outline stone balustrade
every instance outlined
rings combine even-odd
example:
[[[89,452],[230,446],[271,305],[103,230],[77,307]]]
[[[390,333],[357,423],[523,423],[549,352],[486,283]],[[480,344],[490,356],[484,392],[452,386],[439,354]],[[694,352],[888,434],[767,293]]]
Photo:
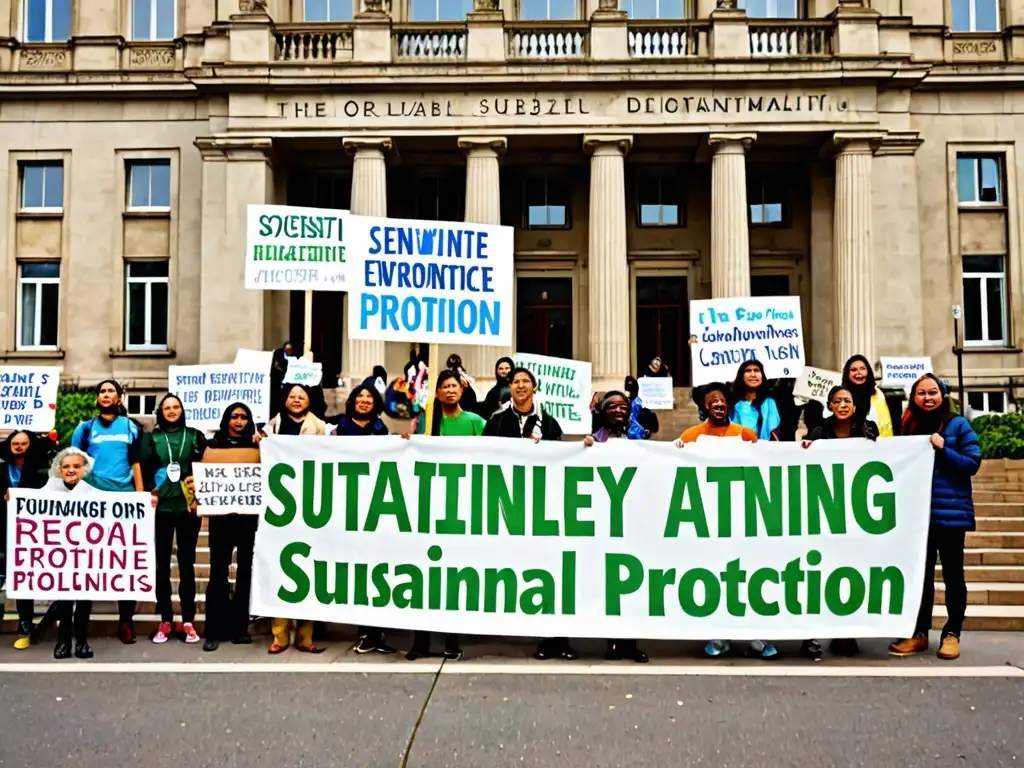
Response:
[[[396,60],[450,61],[466,59],[467,32],[465,24],[445,24],[439,25],[406,24],[394,27],[392,35]]]
[[[505,29],[507,57],[511,60],[550,60],[587,58],[589,54],[590,27],[586,22],[537,23],[533,22],[506,23]]]
[[[748,35],[751,57],[828,57],[833,55],[833,36],[834,24],[827,20],[773,21],[759,20],[748,25]]]
[[[628,39],[629,53],[632,58],[667,58],[707,56],[708,25],[691,22],[661,22],[635,21],[628,24]]]
[[[278,25],[274,35],[276,44],[275,53],[275,61],[332,62],[351,60],[353,56],[353,39],[351,25],[343,26],[331,24],[321,25]]]

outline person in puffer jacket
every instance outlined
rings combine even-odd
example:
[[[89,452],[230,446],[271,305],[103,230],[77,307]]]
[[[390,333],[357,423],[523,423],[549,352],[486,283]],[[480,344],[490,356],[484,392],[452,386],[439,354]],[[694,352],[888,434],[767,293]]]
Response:
[[[948,388],[932,374],[926,374],[914,384],[909,407],[903,418],[902,435],[929,435],[936,453],[932,479],[931,510],[923,592],[914,636],[890,644],[889,653],[895,656],[911,656],[928,649],[934,599],[934,575],[937,553],[941,562],[948,618],[940,637],[940,647],[936,655],[941,659],[951,660],[959,657],[959,642],[967,604],[967,590],[964,575],[964,549],[966,532],[976,529],[971,479],[980,469],[982,456],[977,436],[966,419],[952,413],[949,401]]]

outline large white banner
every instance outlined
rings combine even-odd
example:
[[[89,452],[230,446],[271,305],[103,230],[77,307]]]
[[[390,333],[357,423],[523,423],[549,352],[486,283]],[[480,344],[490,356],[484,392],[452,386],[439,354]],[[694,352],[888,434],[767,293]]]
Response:
[[[926,438],[823,441],[805,449],[798,444],[725,442],[721,439],[680,448],[665,443],[616,441],[587,448],[581,443],[548,443],[496,438],[399,438],[273,437],[261,442],[265,509],[257,534],[251,609],[255,614],[353,624],[492,635],[704,639],[711,638],[796,640],[811,637],[901,637],[912,633],[923,585],[933,450]]]
[[[512,227],[461,222],[425,221],[353,216],[348,220],[351,268],[347,332],[352,339],[505,346],[512,345],[514,261],[514,231]]]
[[[153,600],[155,579],[154,531],[155,516],[150,493],[62,493],[42,490],[12,489],[8,505],[6,570],[8,598],[44,600]]]
[[[693,385],[697,386],[711,382],[730,382],[735,380],[740,363],[755,359],[763,364],[767,378],[794,378],[800,375],[805,361],[800,302],[799,296],[781,297],[749,297],[690,301],[691,352]]]
[[[61,371],[60,367],[34,366],[0,366],[0,429],[7,430],[23,429],[33,432],[48,432],[54,428],[57,397]]]
[[[563,432],[570,435],[589,435],[592,431],[592,417],[590,411],[590,402],[592,398],[592,363],[528,353],[515,353],[514,360],[516,366],[525,367],[533,373],[539,382],[535,400],[557,420]]]
[[[346,291],[350,264],[346,248],[348,211],[273,205],[249,205],[247,209],[247,223],[245,269],[246,288],[260,290],[301,290]]]
[[[243,402],[251,409],[254,421],[258,424],[269,421],[270,399],[270,385],[269,370],[241,365],[191,365],[187,366],[169,366],[168,371],[168,390],[180,398],[184,407],[186,424],[202,431],[208,431],[218,429],[225,410],[233,402]]]

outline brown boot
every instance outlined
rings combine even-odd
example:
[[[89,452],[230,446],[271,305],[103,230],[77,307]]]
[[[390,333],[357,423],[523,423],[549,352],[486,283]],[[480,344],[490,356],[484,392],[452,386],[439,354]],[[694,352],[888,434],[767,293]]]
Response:
[[[960,655],[959,639],[953,635],[947,635],[942,639],[940,648],[937,653],[937,657],[944,660],[956,660]]]
[[[889,654],[893,656],[904,657],[915,655],[927,650],[929,642],[927,637],[914,636],[910,638],[897,641],[891,644],[888,649]]]

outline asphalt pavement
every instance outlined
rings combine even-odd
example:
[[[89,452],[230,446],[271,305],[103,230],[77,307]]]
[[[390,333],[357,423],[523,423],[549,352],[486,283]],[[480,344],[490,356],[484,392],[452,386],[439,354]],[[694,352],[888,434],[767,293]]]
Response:
[[[574,663],[529,661],[532,643],[483,638],[465,641],[469,659],[460,663],[426,659],[411,663],[398,656],[353,655],[348,642],[332,641],[327,653],[314,657],[291,652],[270,658],[261,637],[253,647],[224,646],[215,654],[182,644],[122,646],[112,639],[96,640],[94,661],[53,661],[51,643],[16,652],[4,636],[0,644],[0,768],[148,766],[313,768],[557,766],[599,768],[618,766],[711,766],[715,768],[975,766],[982,768],[1024,765],[1024,636],[1008,633],[973,633],[964,637],[964,655],[958,662],[941,662],[931,654],[901,661],[886,657],[884,640],[864,642],[862,657],[811,663],[795,656],[796,645],[784,644],[785,657],[771,664],[736,657],[711,661],[700,658],[698,644],[648,643],[652,664],[602,663],[599,642],[578,642],[588,657]]]

